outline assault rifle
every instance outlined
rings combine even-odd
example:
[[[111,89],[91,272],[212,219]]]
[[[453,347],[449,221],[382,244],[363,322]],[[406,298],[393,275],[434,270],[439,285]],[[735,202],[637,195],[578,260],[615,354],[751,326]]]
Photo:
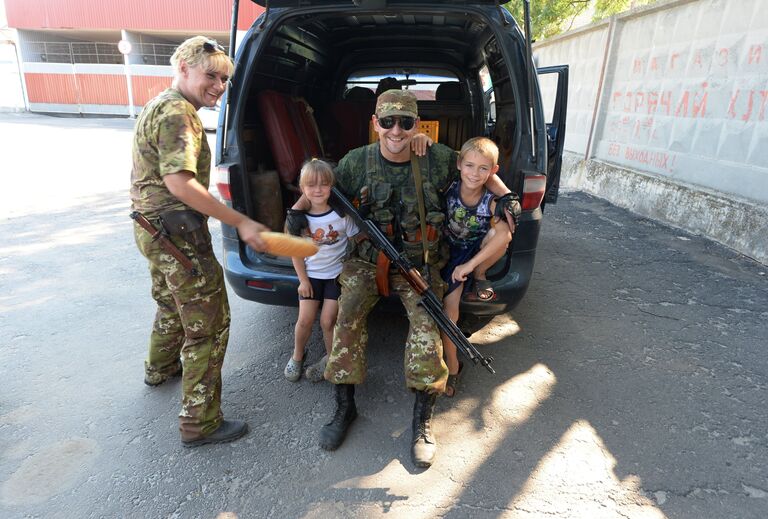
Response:
[[[491,373],[496,373],[490,364],[494,358],[482,356],[475,346],[467,340],[463,333],[449,317],[444,312],[442,303],[432,290],[429,284],[413,264],[399,253],[374,222],[363,217],[349,200],[334,187],[331,196],[331,203],[337,211],[350,215],[361,231],[365,232],[367,236],[375,247],[384,253],[391,262],[398,267],[400,273],[417,293],[421,296],[420,304],[432,318],[440,330],[447,335],[460,351],[465,356],[475,364],[480,363]]]

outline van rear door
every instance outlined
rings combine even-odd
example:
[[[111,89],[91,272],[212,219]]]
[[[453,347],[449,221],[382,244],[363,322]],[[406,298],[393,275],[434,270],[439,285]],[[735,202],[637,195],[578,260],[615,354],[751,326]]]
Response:
[[[568,75],[569,69],[568,65],[542,67],[537,71],[539,75],[546,121],[547,147],[548,156],[547,165],[547,178],[545,195],[542,204],[542,209],[546,203],[556,203],[558,195],[565,136],[568,92]]]

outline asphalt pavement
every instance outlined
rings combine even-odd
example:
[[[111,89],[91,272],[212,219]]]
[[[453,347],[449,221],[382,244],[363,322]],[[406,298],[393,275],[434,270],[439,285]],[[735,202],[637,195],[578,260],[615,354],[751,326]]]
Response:
[[[763,518],[768,516],[768,359],[768,268],[710,241],[636,216],[584,193],[563,193],[558,204],[547,207],[531,286],[518,309],[498,317],[471,337],[483,353],[495,357],[496,376],[479,367],[466,367],[456,399],[439,399],[434,427],[439,443],[437,463],[428,471],[414,469],[408,457],[413,396],[404,389],[402,349],[408,322],[401,316],[376,312],[370,319],[369,376],[357,393],[359,416],[342,448],[330,454],[317,447],[317,432],[333,412],[332,391],[328,383],[286,382],[281,372],[291,352],[296,310],[255,304],[231,294],[232,331],[223,374],[224,415],[249,421],[251,433],[232,443],[187,450],[180,445],[177,428],[180,394],[178,379],[153,389],[143,384],[143,361],[154,311],[146,263],[133,242],[129,213],[130,120],[53,118],[26,114],[0,114],[0,136],[4,145],[4,187],[0,195],[0,517],[219,518],[401,518]],[[310,362],[322,355],[318,328],[311,341]],[[220,252],[219,227],[214,224],[216,250]]]

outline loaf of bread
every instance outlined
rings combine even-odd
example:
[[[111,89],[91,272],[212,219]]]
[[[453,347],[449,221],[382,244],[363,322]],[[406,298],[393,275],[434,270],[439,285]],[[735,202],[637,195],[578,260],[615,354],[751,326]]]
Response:
[[[275,232],[261,232],[261,238],[267,243],[267,253],[277,256],[295,257],[304,258],[316,254],[318,250],[318,246],[309,238],[303,238],[283,233]]]

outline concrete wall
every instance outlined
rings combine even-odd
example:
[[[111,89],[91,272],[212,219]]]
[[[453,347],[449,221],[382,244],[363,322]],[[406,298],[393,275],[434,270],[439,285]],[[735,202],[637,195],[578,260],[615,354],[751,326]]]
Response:
[[[563,185],[589,191],[636,212],[708,236],[768,264],[768,152],[768,21],[764,0],[672,0],[620,15],[604,22],[538,43],[534,48],[539,66],[569,64],[571,73],[566,138],[567,155],[563,173]],[[545,102],[553,93],[543,88]]]

